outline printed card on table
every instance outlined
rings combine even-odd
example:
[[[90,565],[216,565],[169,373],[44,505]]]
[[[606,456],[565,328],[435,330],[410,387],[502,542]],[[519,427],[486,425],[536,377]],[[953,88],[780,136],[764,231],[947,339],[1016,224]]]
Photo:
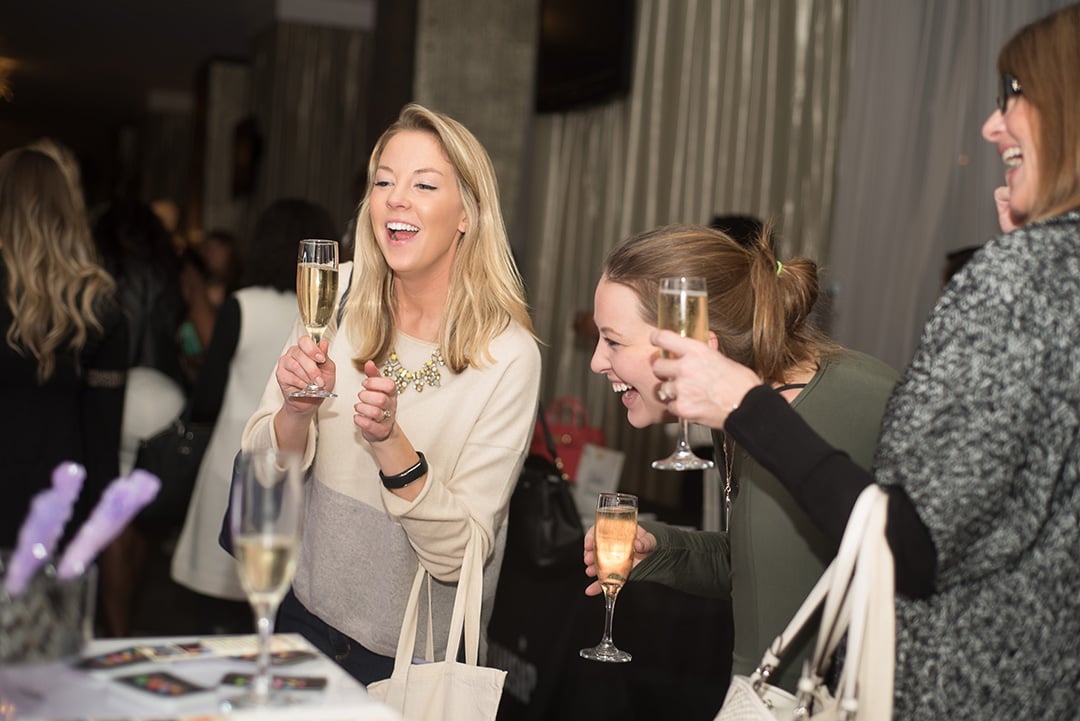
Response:
[[[587,528],[594,521],[598,494],[617,491],[626,454],[620,451],[591,444],[585,444],[579,462],[576,481],[572,489],[577,509]]]
[[[210,690],[205,687],[194,683],[170,673],[158,671],[119,677],[115,681],[128,687],[136,689],[154,697],[168,699],[181,698]]]

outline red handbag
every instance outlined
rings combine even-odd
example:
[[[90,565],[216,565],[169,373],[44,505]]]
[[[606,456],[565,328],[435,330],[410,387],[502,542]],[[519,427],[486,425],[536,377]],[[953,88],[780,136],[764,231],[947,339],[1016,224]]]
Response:
[[[575,396],[563,396],[558,398],[549,406],[544,414],[553,437],[559,459],[551,458],[542,428],[538,422],[535,428],[530,448],[530,454],[538,455],[561,464],[560,468],[571,480],[575,479],[584,444],[588,443],[599,446],[606,446],[604,433],[601,428],[589,426],[583,402]]]

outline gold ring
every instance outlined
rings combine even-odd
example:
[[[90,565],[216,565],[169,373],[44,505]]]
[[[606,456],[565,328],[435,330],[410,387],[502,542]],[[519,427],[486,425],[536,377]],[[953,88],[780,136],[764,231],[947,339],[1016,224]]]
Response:
[[[391,417],[391,413],[389,409],[384,409],[382,415],[382,420],[385,421],[390,419]]]

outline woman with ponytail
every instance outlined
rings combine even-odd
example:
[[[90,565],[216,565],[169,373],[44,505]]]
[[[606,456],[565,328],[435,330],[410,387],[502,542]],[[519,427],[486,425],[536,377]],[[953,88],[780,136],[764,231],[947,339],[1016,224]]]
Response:
[[[870,468],[886,401],[898,375],[877,359],[838,346],[814,326],[810,315],[820,292],[816,264],[805,257],[779,261],[774,254],[768,226],[754,242],[741,244],[719,230],[695,225],[670,225],[635,236],[608,253],[595,294],[594,317],[600,336],[591,363],[592,371],[606,376],[615,392],[621,394],[630,424],[638,428],[676,420],[659,394],[661,380],[653,373],[652,362],[658,351],[649,338],[657,326],[657,295],[662,276],[698,276],[706,278],[709,301],[710,346],[754,369],[815,430],[865,468]],[[786,625],[835,552],[780,482],[718,430],[713,431],[716,464],[727,483],[738,489],[731,509],[730,530],[722,533],[686,531],[647,521],[639,525],[631,581],[651,580],[694,594],[732,600],[735,632],[733,672],[749,674],[776,633]],[[804,660],[813,648],[804,638],[773,682],[793,692]],[[585,539],[586,573],[596,576],[592,529]],[[601,592],[596,581],[585,590],[589,596]]]

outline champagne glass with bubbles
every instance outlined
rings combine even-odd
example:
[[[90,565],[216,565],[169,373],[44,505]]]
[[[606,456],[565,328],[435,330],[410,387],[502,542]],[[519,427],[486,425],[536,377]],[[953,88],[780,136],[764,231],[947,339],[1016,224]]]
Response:
[[[317,345],[321,341],[333,317],[336,304],[338,284],[338,244],[336,240],[304,239],[299,244],[297,271],[297,294],[300,316],[308,334]],[[309,383],[306,388],[289,393],[290,397],[332,398],[335,394],[313,383]]]
[[[283,704],[292,700],[287,695],[271,690],[270,647],[277,608],[291,584],[299,551],[304,502],[300,454],[293,451],[270,449],[242,454],[233,483],[229,522],[240,581],[254,612],[258,640],[257,671],[247,695],[227,700],[224,705],[229,709]]]
[[[707,286],[704,278],[686,277],[661,278],[658,301],[658,328],[676,332],[685,337],[693,338],[702,342],[707,342],[709,333]],[[680,418],[678,440],[671,456],[652,462],[652,468],[660,470],[686,471],[712,468],[714,464],[711,460],[703,459],[694,454],[688,442],[688,421]]]
[[[603,637],[597,646],[580,650],[580,656],[589,660],[618,663],[629,662],[632,658],[630,654],[617,648],[612,641],[612,624],[615,601],[631,570],[633,561],[633,545],[637,528],[638,498],[633,495],[621,493],[603,493],[598,496],[594,534],[597,576],[603,590],[605,601],[605,616]]]

